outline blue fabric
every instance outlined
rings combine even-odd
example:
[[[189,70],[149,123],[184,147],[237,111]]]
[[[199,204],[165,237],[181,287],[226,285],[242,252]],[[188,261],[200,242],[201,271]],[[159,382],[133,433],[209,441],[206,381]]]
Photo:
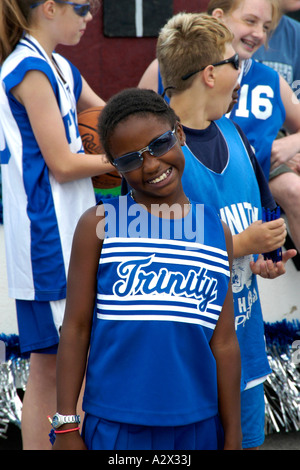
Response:
[[[262,168],[267,180],[269,180],[271,152],[272,145],[278,134],[285,120],[286,115],[284,106],[281,99],[279,77],[278,73],[269,67],[250,59],[245,63],[245,67],[241,82],[241,88],[238,102],[234,107],[230,114],[231,119],[241,127],[255,151],[256,156]]]
[[[219,213],[221,218],[229,227],[233,235],[241,232],[246,229],[249,225],[257,220],[261,220],[261,207],[260,192],[250,160],[241,138],[234,124],[227,117],[215,122],[219,129],[218,139],[225,139],[228,145],[228,162],[223,172],[219,174],[212,171],[200,162],[192,153],[186,145],[183,149],[186,159],[186,163],[182,179],[184,190],[188,197],[203,203],[209,202]],[[266,375],[271,372],[265,351],[264,328],[256,276],[252,274],[249,265],[250,261],[257,258],[253,256],[247,256],[239,259],[234,259],[232,274],[232,285],[234,300],[236,327],[241,353],[242,367],[242,374],[241,389],[243,390],[250,381]],[[214,158],[213,152],[210,159]]]
[[[35,38],[26,35],[18,44],[14,50],[4,62],[1,68],[0,106],[1,124],[0,135],[1,169],[4,211],[4,225],[6,245],[9,296],[16,299],[47,301],[65,298],[66,292],[66,278],[73,235],[78,219],[84,211],[95,203],[95,196],[90,178],[84,178],[60,184],[51,173],[41,153],[24,106],[13,97],[10,90],[21,82],[28,71],[37,70],[45,75],[50,83],[59,106],[71,152],[80,154],[83,150],[77,123],[76,100],[80,96],[82,81],[79,71],[61,56],[54,52],[53,57],[65,79],[62,80],[52,62]],[[16,220],[20,229],[16,228]]]
[[[40,352],[40,349],[51,348],[44,352],[52,353],[56,353],[59,340],[59,336],[53,320],[52,310],[49,302],[30,301],[22,300],[16,300],[17,317],[20,341],[20,348],[21,352]]]
[[[192,210],[182,219],[167,220],[176,230],[164,236],[154,229],[156,223],[163,219],[151,215],[128,195],[105,202],[104,206],[107,212],[113,215],[113,221],[121,219],[115,235],[104,239],[98,273],[97,303],[95,309],[83,407],[87,413],[114,421],[153,426],[179,426],[206,419],[217,414],[218,406],[216,375],[216,364],[209,344],[227,293],[229,280],[229,265],[223,228],[216,211],[208,206],[204,207],[203,214],[198,217],[196,204],[192,203]],[[136,211],[143,213],[140,237],[130,234],[131,223],[137,218]],[[186,231],[181,227],[186,225],[197,226],[194,237],[200,232],[200,241],[191,240]],[[129,214],[134,214],[132,221]]]
[[[33,135],[26,110],[11,98],[11,107],[15,110],[20,132],[22,136],[24,149],[23,156],[23,179],[28,201],[27,212],[30,220],[32,267],[35,291],[35,297],[38,301],[63,299],[66,294],[66,276],[60,236],[50,182],[49,170]],[[58,99],[58,87],[52,71],[45,61],[35,58],[27,58],[15,69],[15,73],[8,76],[4,81],[5,88],[8,91],[21,81],[28,70],[41,70],[47,75]]]
[[[241,421],[243,438],[242,445],[244,449],[261,446],[263,444],[265,437],[264,429],[265,417],[264,388],[263,382],[255,387],[246,390],[241,393],[241,407],[243,411]]]
[[[218,415],[207,420],[185,426],[173,427],[152,427],[113,422],[86,414],[83,427],[83,438],[87,446],[88,450],[222,450],[224,446],[224,436],[222,427]]]
[[[219,139],[219,130],[215,122],[211,122],[210,126],[203,130],[197,130],[188,128],[184,125],[183,128],[185,133],[187,146],[188,146],[196,157],[209,169],[216,173],[222,173],[226,167],[228,162],[228,149],[227,144],[224,139]],[[249,156],[255,175],[259,187],[262,205],[263,207],[273,209],[277,206],[270,191],[269,186],[261,167],[254,154],[250,144],[245,135],[238,125],[234,123],[238,131]]]

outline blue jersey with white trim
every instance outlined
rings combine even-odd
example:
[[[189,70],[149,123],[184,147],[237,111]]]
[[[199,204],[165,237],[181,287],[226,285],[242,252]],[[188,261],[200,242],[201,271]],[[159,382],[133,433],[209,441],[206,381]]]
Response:
[[[221,218],[229,227],[233,235],[239,234],[254,222],[261,219],[261,200],[260,191],[250,159],[243,141],[233,122],[229,118],[224,117],[215,122],[219,132],[213,138],[225,140],[227,148],[227,164],[221,173],[217,173],[204,165],[192,152],[187,145],[183,147],[186,162],[182,180],[183,187],[186,194],[194,200],[204,203],[208,201],[219,213]],[[268,362],[265,348],[263,320],[256,276],[251,272],[250,261],[258,259],[256,254],[233,259],[232,276],[232,286],[234,301],[236,328],[241,353],[242,373],[241,388],[243,389],[254,380],[264,377],[271,372]],[[208,160],[218,159],[217,155],[213,154],[204,156]],[[206,150],[218,148],[218,145],[206,145]],[[199,140],[199,153],[201,153],[201,144]],[[205,140],[205,134],[202,138]]]
[[[78,131],[76,105],[82,89],[82,81],[78,70],[60,55],[53,52],[53,57],[60,71],[60,74],[40,45],[33,37],[26,35],[19,43],[4,63],[1,70],[0,105],[0,123],[2,131],[0,138],[1,171],[2,175],[4,216],[9,295],[14,298],[26,300],[57,300],[66,296],[66,278],[73,235],[79,217],[89,207],[95,205],[95,197],[90,177],[62,184],[58,183],[49,170],[41,153],[30,124],[26,110],[11,94],[11,90],[21,82],[28,71],[37,70],[45,74],[53,89],[62,117],[70,150],[75,153],[83,152],[82,142]]]
[[[189,214],[182,219],[163,220],[150,214],[127,195],[112,199],[104,204],[108,214],[112,214],[112,206],[117,214],[113,224],[114,228],[104,240],[99,265],[97,285],[97,299],[94,318],[84,400],[84,410],[91,414],[111,420],[136,424],[172,426],[187,424],[205,419],[217,414],[218,408],[216,365],[209,343],[218,320],[227,293],[230,274],[224,231],[220,220],[214,209],[193,202]],[[136,230],[139,220],[143,220],[143,227],[140,234]]]
[[[286,118],[286,112],[281,98],[279,74],[270,67],[250,59],[245,62],[241,82],[241,86],[238,103],[235,105],[230,114],[230,118],[239,125],[244,132],[255,151],[256,156],[264,172],[267,182],[269,179],[270,166],[271,158],[271,151],[273,143]]]

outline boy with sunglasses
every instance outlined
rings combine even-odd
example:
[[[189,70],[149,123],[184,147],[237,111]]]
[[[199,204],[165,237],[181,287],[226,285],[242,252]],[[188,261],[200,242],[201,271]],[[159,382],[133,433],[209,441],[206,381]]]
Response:
[[[233,37],[225,25],[205,14],[178,14],[169,21],[161,31],[157,43],[157,56],[164,87],[170,99],[170,105],[180,118],[186,137],[185,155],[186,163],[182,181],[186,195],[194,200],[213,205],[218,211],[222,220],[230,227],[233,237],[234,254],[233,271],[233,284],[236,330],[241,352],[242,368],[241,393],[243,442],[262,442],[264,437],[264,399],[262,381],[271,372],[265,349],[263,322],[256,277],[256,273],[269,279],[284,273],[284,262],[263,261],[261,254],[282,246],[287,232],[282,218],[262,225],[262,206],[271,210],[275,208],[275,203],[271,195],[261,169],[246,138],[238,127],[224,116],[232,104],[232,94],[236,87],[240,71],[237,57],[231,45]],[[296,254],[294,249],[282,256],[285,261]]]

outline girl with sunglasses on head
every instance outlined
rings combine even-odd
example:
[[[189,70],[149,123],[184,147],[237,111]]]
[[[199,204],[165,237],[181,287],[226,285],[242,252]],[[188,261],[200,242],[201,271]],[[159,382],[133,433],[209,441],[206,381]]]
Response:
[[[55,438],[54,449],[125,450],[194,450],[240,449],[241,440],[239,398],[240,366],[239,351],[234,328],[233,304],[230,284],[231,238],[228,228],[223,225],[214,209],[189,201],[182,188],[181,179],[185,162],[182,150],[184,134],[175,114],[162,98],[154,92],[135,88],[122,91],[109,100],[100,117],[99,128],[100,137],[108,158],[126,179],[133,190],[126,195],[111,199],[87,211],[80,220],[75,233],[70,264],[66,308],[58,354],[58,384],[57,415],[53,418]],[[86,414],[81,438],[77,424],[67,424],[68,415],[76,416],[76,405],[87,363],[87,370],[83,407]]]
[[[0,50],[1,72],[0,103],[0,123],[4,138],[0,144],[1,154],[5,236],[8,272],[9,294],[16,302],[21,352],[30,353],[30,372],[23,404],[22,419],[23,449],[44,449],[48,447],[49,424],[46,417],[55,407],[55,374],[57,346],[63,317],[66,292],[66,278],[73,234],[77,221],[84,210],[96,201],[90,177],[106,172],[111,168],[104,155],[85,155],[77,127],[77,113],[92,106],[104,105],[103,100],[94,93],[75,67],[55,51],[57,44],[72,45],[78,44],[92,18],[91,7],[96,5],[96,1],[77,0],[73,2],[58,0],[0,0]]]

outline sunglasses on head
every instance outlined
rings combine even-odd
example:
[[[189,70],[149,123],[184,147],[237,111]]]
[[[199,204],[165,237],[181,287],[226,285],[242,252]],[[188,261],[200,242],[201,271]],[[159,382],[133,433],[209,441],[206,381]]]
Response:
[[[160,157],[167,153],[171,148],[173,148],[177,141],[176,136],[176,129],[166,132],[157,138],[150,142],[148,146],[138,151],[132,152],[119,157],[115,159],[112,163],[118,171],[122,172],[126,172],[131,171],[137,169],[141,167],[143,163],[143,153],[148,151],[152,157]]]
[[[235,55],[229,58],[213,64],[208,64],[211,65],[214,67],[220,66],[226,64],[232,64],[235,69],[239,71],[240,65],[239,55],[236,53]],[[196,74],[204,70],[204,69],[209,66],[207,65],[196,71],[194,71],[185,75],[182,77],[181,78],[182,80],[186,80],[195,74]]]
[[[83,17],[87,15],[91,8],[91,7],[90,3],[80,4],[79,4],[72,2],[60,0],[54,0],[55,3],[64,4],[70,5],[73,6],[74,11],[78,16]],[[46,0],[38,2],[37,2],[31,5],[30,8],[34,8],[46,2],[44,1]]]

